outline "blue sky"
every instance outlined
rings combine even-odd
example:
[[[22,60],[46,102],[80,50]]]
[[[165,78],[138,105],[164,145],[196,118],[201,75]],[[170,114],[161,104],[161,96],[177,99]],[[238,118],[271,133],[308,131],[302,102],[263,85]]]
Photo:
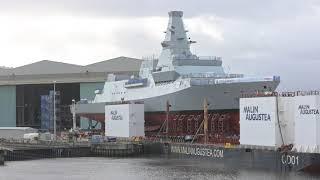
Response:
[[[267,1],[235,0],[207,0],[199,1],[191,0],[187,1],[157,0],[110,0],[106,1],[98,0],[15,0],[6,1],[0,0],[0,65],[12,67],[23,65],[45,59],[78,64],[88,64],[119,56],[126,56],[140,58],[146,56],[159,55],[161,48],[160,43],[163,39],[168,17],[167,12],[171,10],[184,10],[185,27],[189,30],[189,36],[198,43],[192,46],[192,52],[204,56],[209,55],[222,56],[227,72],[263,75],[280,75],[282,79],[280,90],[305,89],[319,89],[320,85],[318,81],[320,64],[320,22],[320,1],[314,0],[271,0]]]

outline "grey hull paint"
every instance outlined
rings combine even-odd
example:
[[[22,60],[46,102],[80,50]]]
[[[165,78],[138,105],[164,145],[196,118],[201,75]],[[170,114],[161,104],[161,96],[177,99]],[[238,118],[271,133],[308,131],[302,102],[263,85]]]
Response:
[[[239,99],[242,93],[240,92],[253,93],[257,90],[264,91],[263,86],[267,85],[273,89],[275,89],[280,82],[274,81],[270,82],[260,82],[240,83],[224,84],[220,85],[204,86],[192,86],[186,89],[172,93],[145,99],[138,99],[132,101],[143,101],[145,105],[145,112],[154,112],[165,111],[167,99],[171,105],[170,111],[189,111],[202,110],[204,98],[207,98],[209,104],[209,110],[218,110],[239,109]],[[78,104],[77,113],[87,113],[89,114],[104,113],[104,106],[108,103],[107,102],[103,103]]]
[[[179,158],[187,160],[195,160],[199,159],[201,162],[218,163],[234,168],[249,168],[264,169],[280,171],[293,171],[310,170],[316,171],[320,166],[320,154],[310,153],[301,153],[291,152],[283,153],[278,151],[272,150],[253,149],[237,148],[230,148],[218,147],[213,145],[193,144],[173,143],[171,144],[162,144],[160,147],[162,148],[161,152],[173,158]]]
[[[209,104],[209,110],[220,110],[235,109],[239,109],[239,99],[241,96],[241,91],[249,93],[253,93],[257,90],[263,91],[263,85],[267,85],[273,89],[277,88],[278,82],[257,82],[255,83],[251,82],[249,83],[236,83],[219,85],[207,86],[192,86],[186,89],[173,93],[151,98],[145,99],[143,100],[145,104],[145,112],[165,111],[166,107],[166,101],[168,100],[171,105],[170,111],[184,111],[203,110],[203,102],[206,97]],[[251,89],[254,91],[247,91]]]

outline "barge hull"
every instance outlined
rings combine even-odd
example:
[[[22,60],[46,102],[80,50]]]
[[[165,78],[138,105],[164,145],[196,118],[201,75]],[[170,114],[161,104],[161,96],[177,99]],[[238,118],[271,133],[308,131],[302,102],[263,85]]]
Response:
[[[163,152],[171,158],[187,159],[188,160],[192,159],[197,160],[205,161],[210,163],[221,164],[231,168],[249,168],[270,170],[281,171],[306,171],[319,172],[320,162],[320,154],[312,153],[283,152],[281,152],[275,150],[261,149],[239,148],[231,148],[219,147],[212,145],[194,144],[190,144],[170,143],[168,144],[163,144]]]

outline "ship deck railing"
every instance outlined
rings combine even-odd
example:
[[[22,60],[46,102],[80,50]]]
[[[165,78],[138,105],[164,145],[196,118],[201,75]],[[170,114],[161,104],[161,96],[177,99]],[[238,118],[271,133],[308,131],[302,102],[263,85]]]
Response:
[[[180,76],[183,78],[204,78],[202,79],[209,78],[219,79],[226,78],[242,78],[245,76],[242,74],[225,74],[209,73],[193,73],[189,74],[185,74]]]
[[[262,92],[256,91],[258,92],[247,93],[241,94],[240,98],[246,98],[263,97],[287,97],[304,96],[319,96],[320,94],[320,90],[311,90],[307,91],[292,91],[276,92]]]
[[[193,56],[187,57],[184,55],[178,56],[176,55],[171,58],[174,60],[207,60],[218,61],[222,61],[222,57],[218,56]]]

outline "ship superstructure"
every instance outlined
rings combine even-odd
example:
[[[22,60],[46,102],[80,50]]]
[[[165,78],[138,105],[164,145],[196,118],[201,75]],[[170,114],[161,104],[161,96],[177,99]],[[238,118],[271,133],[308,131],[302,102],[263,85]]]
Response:
[[[190,45],[196,42],[189,39],[182,20],[183,12],[179,11],[171,11],[169,14],[169,21],[168,26],[165,32],[165,40],[161,43],[162,51],[158,60],[147,60],[142,63],[138,77],[132,77],[129,79],[117,81],[115,75],[109,75],[103,89],[96,91],[96,95],[93,102],[86,104],[79,105],[77,113],[88,118],[104,122],[105,105],[126,102],[143,102],[145,111],[146,132],[149,129],[155,130],[159,129],[166,117],[165,113],[168,101],[170,105],[170,118],[173,123],[171,129],[174,135],[195,134],[201,122],[203,114],[203,102],[205,98],[209,104],[208,109],[214,119],[209,120],[218,123],[219,126],[212,123],[212,127],[221,127],[218,129],[211,128],[213,134],[219,133],[224,134],[239,135],[238,111],[239,107],[239,99],[242,94],[264,93],[273,92],[279,84],[280,80],[278,76],[257,77],[247,76],[240,74],[230,74],[225,72],[222,63],[222,58],[217,56],[203,57],[192,54],[190,50]],[[215,116],[214,112],[223,112]]]
[[[202,110],[203,98],[207,98],[211,105],[208,109],[238,109],[238,102],[240,94],[258,92],[273,92],[279,83],[279,77],[275,76],[265,77],[246,77],[241,74],[226,74],[222,66],[222,61],[221,57],[211,56],[213,57],[200,57],[191,53],[189,45],[196,42],[187,37],[185,28],[182,20],[183,12],[179,11],[171,11],[169,14],[169,22],[166,30],[165,40],[161,43],[162,47],[162,51],[158,61],[146,61],[142,64],[139,77],[133,77],[129,80],[115,81],[111,78],[105,83],[103,91],[97,93],[93,103],[108,103],[126,101],[144,101],[146,112],[155,112],[164,111],[166,106],[166,101],[170,102],[172,111]]]

